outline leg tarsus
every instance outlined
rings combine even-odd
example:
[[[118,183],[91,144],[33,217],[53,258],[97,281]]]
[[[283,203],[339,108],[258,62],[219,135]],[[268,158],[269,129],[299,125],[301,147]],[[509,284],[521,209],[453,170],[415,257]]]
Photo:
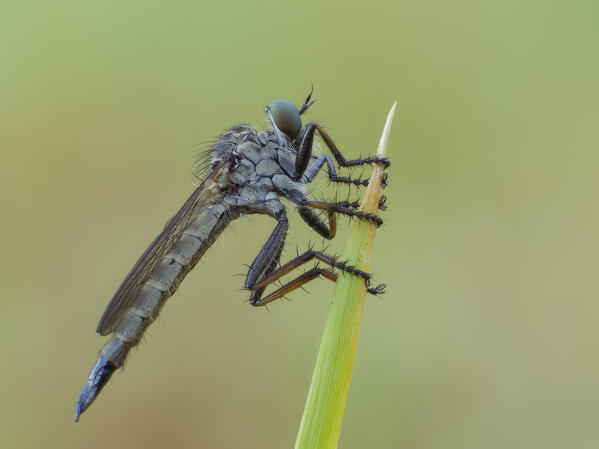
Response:
[[[375,287],[371,288],[372,287],[367,287],[368,294],[369,293],[370,293],[374,295],[385,294],[386,284],[382,283],[384,284],[379,284]]]
[[[332,160],[329,155],[322,155],[310,164],[305,171],[301,179],[303,183],[308,183],[312,182],[323,167],[326,161],[328,176],[330,182],[352,185],[359,187],[366,187],[369,183],[369,179],[354,178],[338,175]],[[387,184],[387,173],[385,173],[381,184],[384,189]]]
[[[381,195],[381,196],[379,200],[379,209],[385,211],[383,210],[387,210],[387,208],[386,204],[387,198],[385,195]]]
[[[348,203],[347,201],[337,202],[313,201],[306,199],[300,203],[300,206],[326,210],[330,212],[337,213],[352,217],[356,217],[367,220],[373,223],[378,227],[384,222],[381,218],[374,214],[367,213],[360,211],[354,209],[355,202]]]

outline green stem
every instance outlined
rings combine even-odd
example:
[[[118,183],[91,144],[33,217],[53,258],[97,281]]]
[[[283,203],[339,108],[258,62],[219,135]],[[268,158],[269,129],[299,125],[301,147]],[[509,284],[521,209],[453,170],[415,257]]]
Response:
[[[354,276],[340,274],[337,283],[327,321],[325,327],[305,408],[295,445],[295,449],[333,449],[337,447],[357,344],[366,291],[363,280]],[[356,220],[345,255],[349,262],[364,271],[369,271],[375,231],[375,225],[364,220]],[[371,213],[378,213],[383,167],[375,166],[362,204],[362,210]],[[388,115],[377,153],[377,157],[384,157],[396,104],[394,103]]]

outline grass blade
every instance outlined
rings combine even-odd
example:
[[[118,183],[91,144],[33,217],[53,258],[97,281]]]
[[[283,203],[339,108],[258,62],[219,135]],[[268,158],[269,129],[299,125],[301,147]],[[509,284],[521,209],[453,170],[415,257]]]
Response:
[[[333,449],[337,447],[356,349],[364,303],[366,288],[362,279],[340,273],[322,338],[310,389],[295,445],[295,449]],[[357,266],[361,270],[369,272],[376,225],[364,220],[356,220],[345,255],[351,265]],[[378,213],[384,167],[376,165],[373,170],[362,204],[362,209],[369,213]],[[378,157],[385,157],[392,121],[397,104],[395,101],[388,115],[377,152]]]

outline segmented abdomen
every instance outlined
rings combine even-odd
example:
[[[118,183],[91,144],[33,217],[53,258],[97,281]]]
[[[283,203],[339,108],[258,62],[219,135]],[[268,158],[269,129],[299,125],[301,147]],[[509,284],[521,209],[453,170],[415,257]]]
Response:
[[[208,207],[184,229],[181,235],[163,259],[153,270],[148,278],[137,291],[135,298],[116,326],[110,339],[101,350],[100,354],[110,361],[118,368],[122,365],[129,351],[139,342],[148,326],[155,320],[166,301],[175,291],[186,275],[196,264],[233,217],[229,213],[226,207],[220,204],[216,204]]]

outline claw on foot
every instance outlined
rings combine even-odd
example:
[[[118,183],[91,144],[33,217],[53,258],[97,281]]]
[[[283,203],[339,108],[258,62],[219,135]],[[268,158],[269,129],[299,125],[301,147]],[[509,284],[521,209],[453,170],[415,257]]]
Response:
[[[380,284],[375,287],[368,287],[367,290],[370,293],[374,295],[385,294],[386,284],[382,283],[384,284]]]

